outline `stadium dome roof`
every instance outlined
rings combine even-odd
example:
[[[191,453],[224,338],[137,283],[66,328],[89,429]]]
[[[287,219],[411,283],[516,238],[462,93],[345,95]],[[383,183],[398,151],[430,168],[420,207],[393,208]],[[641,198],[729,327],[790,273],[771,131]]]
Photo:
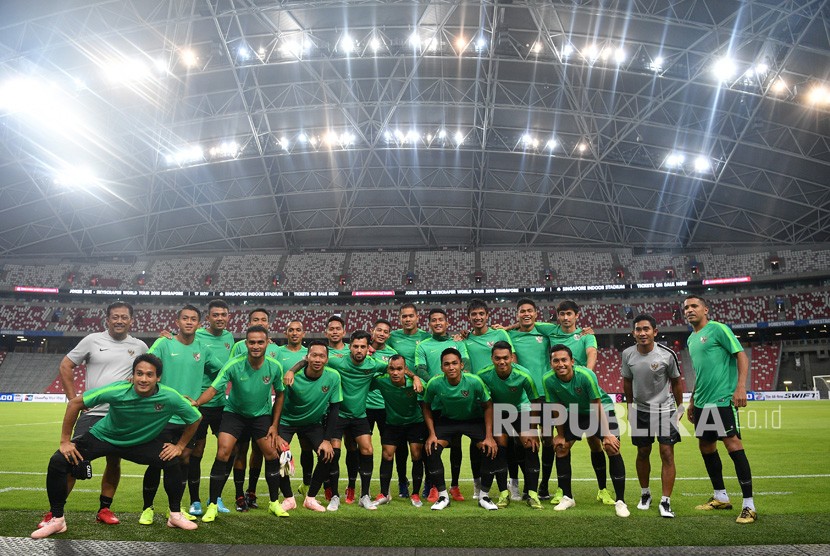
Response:
[[[560,247],[698,249],[726,246],[787,246],[830,242],[830,7],[827,0],[544,1],[192,0],[34,0],[0,5],[0,255],[142,255],[227,251],[449,247],[555,249]]]

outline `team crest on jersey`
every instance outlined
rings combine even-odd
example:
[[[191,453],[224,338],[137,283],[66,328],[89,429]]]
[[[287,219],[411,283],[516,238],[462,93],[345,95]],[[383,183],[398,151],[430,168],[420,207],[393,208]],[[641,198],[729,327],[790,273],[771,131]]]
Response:
[[[469,396],[469,391],[467,390],[462,390],[461,394],[463,395],[461,396],[465,398]]]
[[[201,357],[201,356],[200,352],[195,352],[193,353],[193,357],[196,361],[200,361]]]
[[[578,340],[582,337],[581,335],[577,333],[578,334],[574,334],[573,338],[574,340]]]
[[[577,394],[581,394],[582,393],[582,389],[581,387],[577,387],[576,389],[575,387],[575,391]]]
[[[408,390],[406,393],[407,397],[414,397],[415,394],[413,390]]]
[[[652,362],[650,366],[652,370],[653,371],[657,371],[659,367],[659,363],[655,362]]]
[[[488,347],[493,347],[494,343],[493,341],[488,341],[487,343]]]
[[[232,346],[228,343],[226,342],[224,343],[225,349],[230,349],[231,347]]]
[[[543,338],[540,336],[536,336],[536,341],[541,344],[543,342]]]
[[[262,377],[263,384],[269,384],[271,380],[271,377],[270,376],[266,376]]]
[[[700,342],[705,344],[708,338],[707,336],[701,336],[700,338]]]
[[[333,355],[335,355],[335,357],[339,358],[343,358],[344,356],[344,354],[337,353]]]
[[[329,386],[322,386],[321,389],[322,393],[327,393],[329,390]]]
[[[160,411],[164,409],[164,404],[158,403],[156,403],[154,407],[154,408],[156,411]]]
[[[135,350],[131,349],[128,349],[127,352],[130,357],[133,357],[135,354]]]
[[[518,387],[513,386],[508,389],[512,392],[514,392],[518,391]]]

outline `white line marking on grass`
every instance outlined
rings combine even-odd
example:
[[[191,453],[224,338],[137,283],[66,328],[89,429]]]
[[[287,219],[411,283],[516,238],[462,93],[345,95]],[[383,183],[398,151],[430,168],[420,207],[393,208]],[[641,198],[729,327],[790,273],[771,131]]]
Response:
[[[44,489],[40,488],[14,487],[8,487],[6,488],[0,489],[0,494],[12,491],[33,491],[40,492]],[[85,489],[81,489],[73,488],[73,492],[95,493],[99,493],[101,490]]]
[[[794,494],[793,492],[785,491],[770,491],[760,492],[754,491],[753,494],[754,496],[763,495],[772,495],[785,496]],[[708,493],[694,492],[684,492],[680,495],[690,497],[697,497],[704,496]]]
[[[0,428],[11,427],[29,426],[40,425],[47,425],[62,424],[62,421],[56,421],[52,422],[28,423],[6,424],[0,425]]]

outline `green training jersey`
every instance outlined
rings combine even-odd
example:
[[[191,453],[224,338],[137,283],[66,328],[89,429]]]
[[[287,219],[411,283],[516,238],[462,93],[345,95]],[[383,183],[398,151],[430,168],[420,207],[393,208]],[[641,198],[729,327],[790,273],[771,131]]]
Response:
[[[687,341],[689,353],[696,376],[693,397],[695,407],[716,406],[729,406],[733,395],[737,387],[738,378],[736,354],[744,350],[732,331],[725,324],[711,320],[698,332],[692,332]]]
[[[367,395],[366,408],[369,409],[384,409],[385,405],[383,395],[377,390],[371,388]],[[392,356],[397,354],[397,351],[387,345],[383,350],[376,350],[372,355],[373,358],[388,364]]]
[[[461,373],[460,383],[454,386],[450,384],[445,375],[440,375],[433,378],[428,382],[423,394],[423,401],[434,410],[440,411],[442,417],[458,420],[480,419],[484,413],[482,405],[491,400],[489,391],[480,377],[471,373]]]
[[[124,447],[141,445],[156,438],[173,417],[188,425],[197,421],[201,416],[196,408],[180,394],[172,388],[159,384],[155,393],[147,397],[140,396],[135,390],[134,385],[127,381],[121,381],[86,391],[83,395],[83,404],[90,408],[103,403],[110,403],[108,413],[89,430],[96,438],[114,445]]]
[[[597,345],[596,336],[582,333],[582,328],[577,328],[572,332],[569,333],[563,332],[560,325],[551,323],[536,323],[536,328],[548,336],[550,345],[552,347],[557,344],[562,344],[571,349],[575,363],[582,366],[587,365],[587,350],[590,348],[597,349]]]
[[[412,371],[417,374],[423,381],[427,381],[436,376],[443,375],[441,364],[441,353],[446,349],[453,347],[457,349],[461,353],[462,361],[465,371],[469,371],[469,356],[465,345],[463,341],[456,341],[448,336],[437,336],[433,335],[419,343],[416,348],[415,362],[416,368]]]
[[[405,385],[401,386],[393,384],[391,378],[388,373],[375,377],[372,381],[372,391],[381,395],[385,402],[386,412],[386,424],[397,426],[423,422],[423,416],[419,401],[419,395],[414,391],[412,379],[408,377],[405,378]]]
[[[519,364],[526,369],[533,379],[536,388],[540,395],[544,392],[543,383],[543,378],[550,370],[550,344],[547,336],[541,332],[534,326],[530,331],[524,332],[518,329],[514,329],[509,332]]]
[[[511,404],[520,411],[530,411],[530,403],[540,397],[536,389],[532,378],[525,368],[513,363],[511,372],[506,379],[501,378],[497,373],[494,365],[485,368],[477,373],[488,388],[492,399],[494,403]]]
[[[256,370],[252,368],[247,356],[238,356],[228,361],[219,373],[212,386],[220,393],[225,391],[228,383],[232,384],[225,407],[225,411],[234,413],[246,418],[253,418],[270,414],[273,406],[272,389],[278,392],[284,390],[283,381],[283,369],[277,360],[266,356],[260,368]]]
[[[572,379],[567,382],[560,380],[554,371],[547,373],[544,378],[545,397],[547,402],[563,404],[570,410],[570,405],[578,405],[578,414],[587,414],[593,412],[594,400],[600,399],[605,410],[613,410],[613,402],[606,392],[599,387],[596,375],[586,367],[574,365]]]
[[[350,351],[349,344],[345,343],[343,348],[336,349],[329,347],[328,352],[329,361],[329,365],[331,365],[332,361],[346,359],[350,359]]]
[[[476,373],[488,366],[492,364],[492,348],[495,343],[499,341],[504,341],[513,345],[509,335],[506,330],[489,328],[483,335],[477,335],[470,333],[464,342],[467,349],[470,361],[471,371]]]
[[[289,370],[297,363],[307,355],[308,350],[305,346],[301,346],[299,350],[295,351],[288,349],[287,345],[277,347],[276,355],[272,356],[279,361],[283,368],[284,372]]]
[[[163,364],[163,370],[160,383],[170,387],[182,394],[196,400],[202,392],[203,376],[207,374],[215,376],[223,364],[199,339],[195,338],[191,344],[185,345],[174,337],[170,339],[163,337],[157,339],[148,351],[161,359]],[[174,415],[171,420],[171,424],[184,424],[180,417]]]
[[[401,329],[397,329],[392,331],[386,344],[391,347],[404,357],[407,367],[410,371],[415,372],[416,368],[415,356],[417,344],[421,341],[431,337],[430,333],[417,328],[413,334],[407,334]]]
[[[309,379],[304,370],[295,374],[294,382],[290,387],[286,387],[284,391],[284,404],[280,419],[280,425],[300,426],[321,424],[328,413],[330,404],[343,402],[340,374],[330,367],[324,367],[322,375],[315,379]]]
[[[368,356],[358,366],[349,356],[341,359],[329,359],[329,365],[340,373],[343,390],[343,400],[341,404],[339,414],[340,418],[354,419],[366,417],[366,399],[374,376],[386,372],[387,364]]]
[[[231,352],[235,342],[233,336],[229,331],[225,330],[217,337],[204,328],[201,328],[196,331],[196,338],[204,345],[208,346],[215,357],[224,365],[231,357]],[[218,373],[218,369],[212,372],[204,372],[202,379],[202,391],[208,388],[212,383]],[[226,398],[223,393],[216,396],[201,407],[224,407]]]
[[[229,359],[249,354],[245,340],[240,340],[233,345]],[[278,355],[280,346],[270,340],[266,348],[265,356],[278,359]],[[291,367],[284,367],[284,370],[286,370]]]

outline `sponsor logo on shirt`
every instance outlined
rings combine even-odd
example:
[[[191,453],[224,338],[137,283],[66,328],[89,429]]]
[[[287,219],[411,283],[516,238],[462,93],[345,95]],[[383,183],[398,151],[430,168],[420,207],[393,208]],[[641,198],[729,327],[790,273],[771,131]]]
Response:
[[[199,361],[200,361],[201,357],[201,356],[200,352],[194,352],[193,355],[194,360]]]
[[[158,411],[162,411],[165,406],[161,403],[156,403],[154,407],[155,410]]]

